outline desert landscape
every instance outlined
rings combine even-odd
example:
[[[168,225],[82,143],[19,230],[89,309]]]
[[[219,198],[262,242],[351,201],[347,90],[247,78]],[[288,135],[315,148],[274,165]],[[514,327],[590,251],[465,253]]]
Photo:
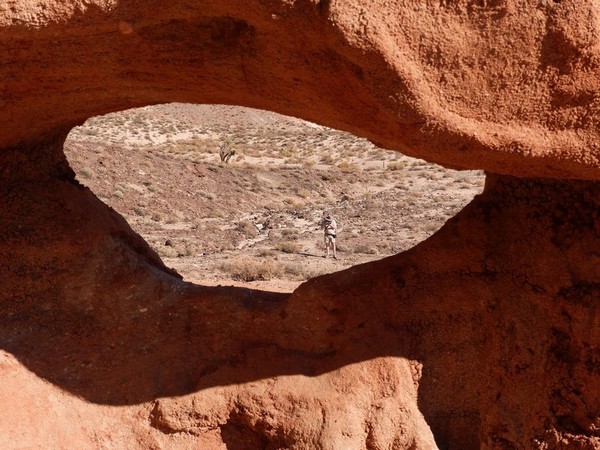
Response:
[[[12,0],[0,3],[0,405],[0,449],[6,450],[600,450],[600,7],[597,0],[282,1]],[[338,221],[338,259],[325,258],[318,221],[328,211]]]
[[[481,171],[455,171],[376,147],[366,139],[297,119],[254,109],[221,105],[168,104],[120,112],[93,118],[71,132],[65,146],[65,152],[80,182],[127,219],[129,223],[154,249],[168,266],[176,270],[185,280],[203,285],[232,285],[289,292],[307,279],[392,255],[409,249],[432,234],[483,190],[484,177]],[[323,235],[318,225],[324,211],[332,212],[338,223],[338,259],[324,259]],[[222,162],[218,152],[224,144],[236,152],[228,163]]]

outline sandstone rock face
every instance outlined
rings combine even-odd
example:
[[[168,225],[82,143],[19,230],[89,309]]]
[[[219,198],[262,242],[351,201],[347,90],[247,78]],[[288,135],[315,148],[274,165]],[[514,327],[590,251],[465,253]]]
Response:
[[[0,145],[6,147],[44,139],[50,134],[61,134],[93,115],[151,103],[181,102],[243,104],[301,117],[368,137],[385,146],[447,165],[511,175],[595,179],[599,177],[598,88],[600,7],[595,0],[434,0],[420,2],[371,0],[335,1],[202,1],[180,0],[168,2],[121,0],[12,0],[0,7],[0,33],[4,49],[0,63],[3,92],[0,123],[4,124]]]
[[[598,154],[598,34],[600,8],[595,1],[462,0],[433,2],[325,1],[242,2],[121,0],[12,0],[0,5],[1,64],[0,123],[0,377],[10,382],[0,384],[0,448],[26,448],[393,449],[600,449],[600,194]],[[275,110],[364,135],[388,147],[456,167],[483,168],[490,172],[485,192],[430,239],[402,254],[307,282],[291,295],[195,286],[180,281],[117,214],[76,183],[61,150],[69,129],[94,114],[165,101],[233,103]]]

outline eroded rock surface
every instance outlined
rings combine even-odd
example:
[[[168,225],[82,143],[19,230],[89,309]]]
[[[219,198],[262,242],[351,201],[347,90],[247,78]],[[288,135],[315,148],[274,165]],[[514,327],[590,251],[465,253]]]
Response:
[[[595,179],[599,177],[598,86],[600,7],[595,0],[431,0],[422,2],[369,0],[337,1],[168,1],[96,0],[90,1],[14,0],[0,7],[0,33],[4,49],[0,62],[3,93],[0,123],[4,124],[0,145],[4,147],[44,139],[51,133],[64,133],[90,116],[140,105],[173,102],[242,104],[301,117],[369,137],[384,146],[446,165],[513,175]]]
[[[598,156],[598,7],[596,1],[516,1],[344,2],[50,1],[14,0],[0,6],[1,65],[0,152],[0,373],[9,383],[0,384],[0,447],[5,448],[291,448],[600,449],[600,194]],[[276,110],[361,134],[394,149],[456,167],[481,168],[502,175],[490,175],[485,192],[434,236],[408,252],[307,282],[290,296],[229,288],[207,288],[182,283],[117,214],[76,183],[62,153],[62,141],[71,127],[92,115],[133,106],[170,101],[235,103]]]

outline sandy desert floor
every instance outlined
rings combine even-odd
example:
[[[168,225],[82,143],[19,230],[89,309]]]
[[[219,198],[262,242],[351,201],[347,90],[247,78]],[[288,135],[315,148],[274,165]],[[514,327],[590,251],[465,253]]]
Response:
[[[88,187],[103,201],[124,216],[131,226],[149,242],[166,264],[179,272],[187,281],[207,285],[236,285],[289,293],[306,279],[391,255],[409,249],[432,234],[482,190],[485,175],[476,171],[455,171],[378,148],[365,139],[278,114],[231,106],[170,104],[125,111],[91,119],[71,133],[64,149],[80,183]],[[325,259],[322,233],[317,224],[324,211],[332,212],[338,223],[338,259]],[[236,151],[229,163],[223,163],[219,155],[220,148]]]

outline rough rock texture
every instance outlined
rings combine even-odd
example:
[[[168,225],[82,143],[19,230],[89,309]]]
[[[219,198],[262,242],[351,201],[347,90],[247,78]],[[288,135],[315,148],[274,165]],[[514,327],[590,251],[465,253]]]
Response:
[[[600,193],[598,155],[598,34],[600,7],[594,0],[531,1],[286,1],[276,2],[13,0],[0,4],[0,106],[0,377],[0,438],[1,448],[45,448],[410,449],[600,449]],[[68,129],[92,115],[138,105],[168,101],[237,103],[271,109],[356,132],[392,148],[457,167],[482,168],[501,175],[489,175],[485,192],[434,236],[404,254],[309,281],[290,296],[239,289],[198,287],[181,282],[116,213],[75,183],[61,150]]]
[[[0,335],[4,354],[2,372],[16,381],[2,385],[0,399],[6,413],[0,420],[2,448],[37,442],[54,449],[70,439],[101,448],[187,448],[202,444],[210,448],[419,448],[435,448],[432,433],[439,448],[464,449],[489,448],[599,448],[600,364],[599,336],[600,190],[599,183],[528,180],[490,176],[485,192],[433,237],[404,254],[307,282],[291,295],[264,293],[232,288],[206,288],[185,284],[166,270],[152,252],[115,212],[101,204],[88,190],[76,185],[59,159],[53,175],[28,178],[23,174],[3,185],[0,224],[5,232],[0,250],[3,290]],[[1,166],[26,165],[26,158],[4,157]]]
[[[600,6],[596,0],[432,0],[424,1],[352,0],[220,1],[177,0],[166,2],[150,0],[13,0],[0,4],[0,37],[4,46],[0,56],[2,147],[43,139],[52,133],[64,132],[93,115],[135,106],[173,101],[241,104],[298,116],[368,137],[385,146],[447,165],[483,169],[495,173],[530,176],[597,179],[600,175],[598,74],[600,51]]]

